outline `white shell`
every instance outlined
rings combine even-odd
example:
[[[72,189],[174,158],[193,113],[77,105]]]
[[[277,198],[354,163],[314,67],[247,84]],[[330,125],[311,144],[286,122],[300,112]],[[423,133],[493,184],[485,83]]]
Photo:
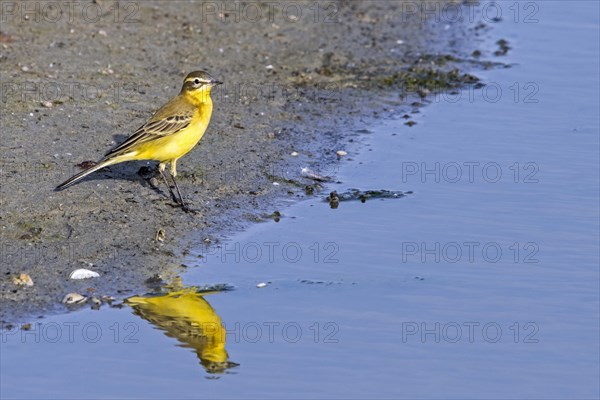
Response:
[[[263,282],[260,283],[255,286],[258,288],[263,288],[267,286],[267,283]]]
[[[69,276],[70,279],[78,280],[82,279],[95,278],[100,276],[98,273],[87,269],[77,269],[73,271],[72,271]]]
[[[337,156],[342,157],[347,155],[348,153],[346,151],[342,150],[339,150],[336,152]]]
[[[62,303],[67,304],[77,304],[85,302],[87,299],[86,297],[77,293],[69,293],[63,298]]]
[[[298,152],[294,151],[290,154],[290,155],[294,157],[298,156],[299,154]]]
[[[301,175],[307,178],[312,179],[318,181],[326,182],[331,180],[331,177],[321,175],[306,167],[305,167],[301,169]]]

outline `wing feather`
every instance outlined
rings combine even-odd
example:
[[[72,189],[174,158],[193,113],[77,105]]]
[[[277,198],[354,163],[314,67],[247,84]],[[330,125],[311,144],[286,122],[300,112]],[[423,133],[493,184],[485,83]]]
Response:
[[[107,156],[111,156],[118,153],[122,154],[130,150],[136,145],[174,134],[188,127],[192,121],[193,113],[188,111],[175,115],[170,115],[163,118],[156,118],[157,114],[142,126],[131,136],[124,142],[114,148],[105,155]]]

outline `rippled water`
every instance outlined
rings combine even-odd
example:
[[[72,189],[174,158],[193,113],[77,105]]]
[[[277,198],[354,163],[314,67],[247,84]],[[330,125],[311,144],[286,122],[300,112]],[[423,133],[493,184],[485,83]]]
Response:
[[[462,92],[459,99],[441,95],[415,119],[419,124],[408,129],[400,117],[365,127],[374,133],[364,137],[369,148],[342,164],[332,189],[342,192],[350,188],[414,191],[404,198],[343,202],[334,210],[320,197],[286,208],[279,223],[258,224],[217,247],[198,249],[204,258],[190,257],[189,265],[200,264],[184,276],[185,287],[174,285],[169,295],[132,298],[124,309],[103,308],[42,319],[31,331],[5,331],[2,335],[2,398],[97,397],[192,398],[206,397],[367,398],[446,398],[597,398],[599,394],[599,123],[598,2],[546,2],[537,4],[536,23],[515,22],[512,13],[495,26],[494,35],[505,38],[513,48],[501,59],[513,67],[480,72],[489,89]],[[189,286],[227,282],[236,288],[232,291],[199,293]]]

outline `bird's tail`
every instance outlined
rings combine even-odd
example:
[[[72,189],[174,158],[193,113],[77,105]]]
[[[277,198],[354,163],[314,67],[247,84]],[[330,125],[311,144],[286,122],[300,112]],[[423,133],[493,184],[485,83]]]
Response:
[[[107,158],[102,160],[95,165],[84,170],[73,176],[67,180],[56,187],[54,191],[59,191],[69,187],[88,175],[107,166],[115,164],[124,161],[116,157],[111,158]]]

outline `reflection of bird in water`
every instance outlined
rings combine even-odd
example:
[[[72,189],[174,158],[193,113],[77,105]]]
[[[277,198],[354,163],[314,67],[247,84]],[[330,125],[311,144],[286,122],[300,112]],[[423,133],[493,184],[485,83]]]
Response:
[[[221,373],[228,369],[240,365],[228,361],[228,355],[225,349],[226,335],[225,329],[220,318],[210,304],[204,299],[203,294],[198,293],[196,289],[190,288],[171,292],[166,294],[154,296],[135,296],[127,299],[126,303],[132,307],[135,314],[148,321],[163,331],[166,335],[177,339],[186,347],[194,349],[206,371],[210,373]]]

